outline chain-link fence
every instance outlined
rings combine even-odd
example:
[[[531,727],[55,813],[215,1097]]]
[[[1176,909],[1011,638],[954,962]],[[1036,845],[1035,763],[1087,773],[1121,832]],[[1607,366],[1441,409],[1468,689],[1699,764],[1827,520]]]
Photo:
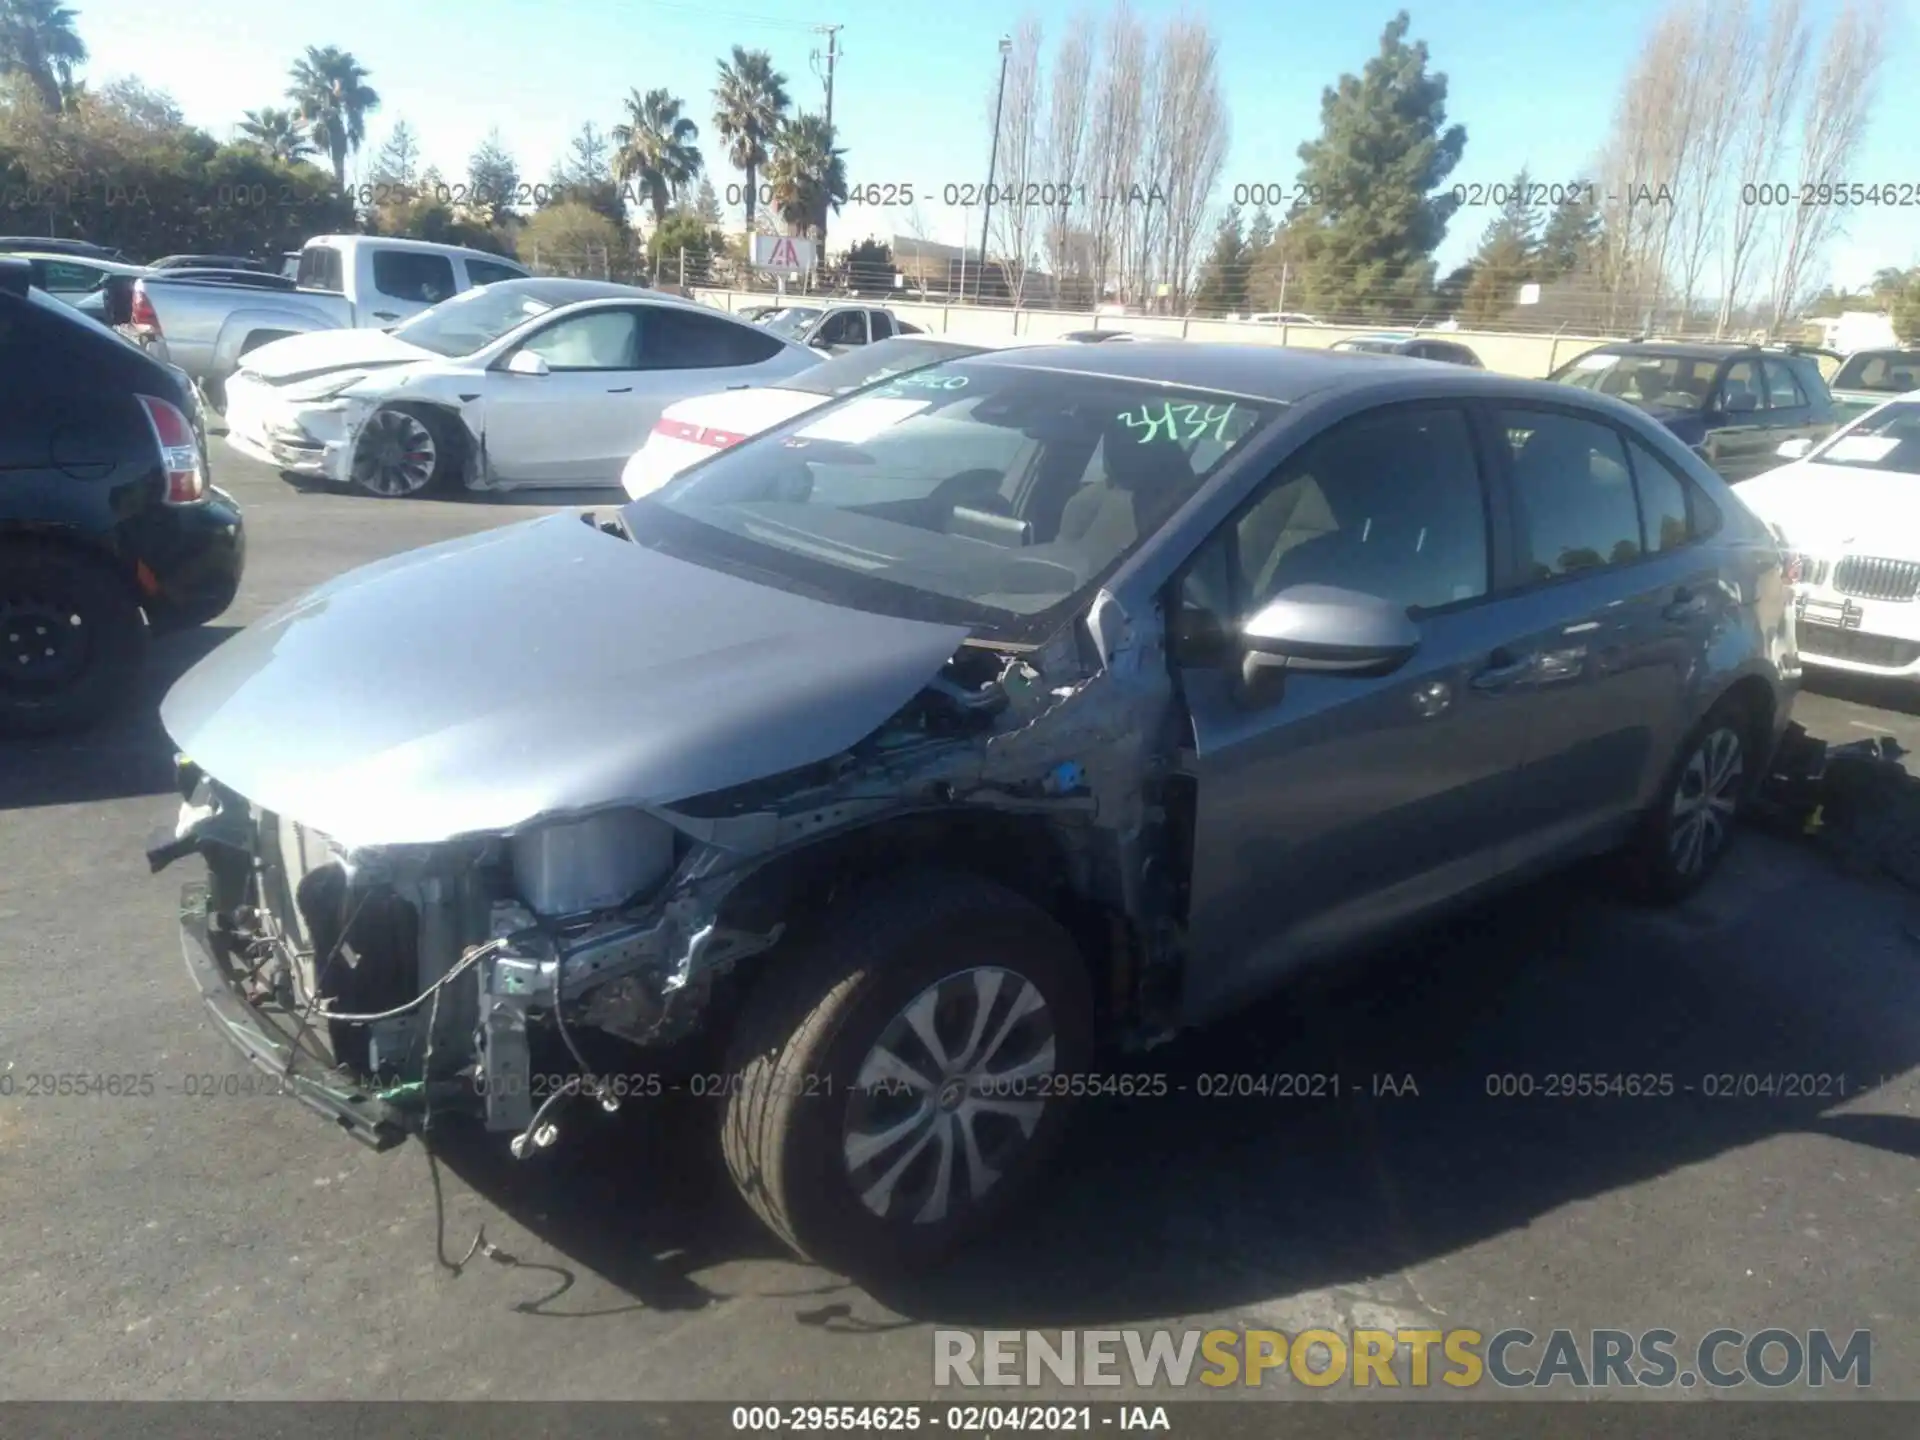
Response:
[[[1141,293],[1117,282],[1055,277],[1035,267],[1022,271],[997,259],[983,268],[972,253],[931,261],[920,255],[903,264],[840,258],[804,271],[770,272],[735,256],[692,247],[665,249],[650,257],[646,249],[590,246],[580,250],[522,252],[536,273],[579,276],[664,287],[1073,313],[1235,320],[1348,329],[1441,328],[1486,333],[1682,338],[1750,342],[1818,341],[1818,328],[1797,320],[1777,325],[1758,307],[1727,303],[1722,297],[1677,295],[1660,286],[1627,286],[1585,273],[1544,281],[1491,277],[1427,289],[1381,286],[1365,273],[1322,266],[1306,279],[1263,264],[1208,271],[1187,287],[1156,285]]]

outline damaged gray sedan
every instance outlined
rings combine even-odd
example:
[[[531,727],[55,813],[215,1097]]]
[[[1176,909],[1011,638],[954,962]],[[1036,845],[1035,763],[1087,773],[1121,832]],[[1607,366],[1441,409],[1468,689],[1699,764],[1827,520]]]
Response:
[[[585,1117],[680,1086],[715,1096],[725,1160],[748,1202],[797,1252],[837,1266],[925,1260],[989,1221],[1044,1161],[1076,1096],[1128,1091],[1094,1066],[1239,1006],[1306,965],[1556,863],[1621,849],[1649,894],[1672,900],[1704,883],[1788,718],[1797,672],[1781,557],[1769,533],[1693,455],[1629,406],[1559,387],[1418,362],[1246,346],[1028,348],[934,364],[835,401],[715,456],[620,511],[554,516],[427,548],[344,575],[230,640],[174,687],[161,713],[180,750],[181,819],[149,852],[155,868],[197,852],[209,871],[181,905],[189,965],[226,1033],[311,1105],[376,1145],[463,1110],[527,1156]]]

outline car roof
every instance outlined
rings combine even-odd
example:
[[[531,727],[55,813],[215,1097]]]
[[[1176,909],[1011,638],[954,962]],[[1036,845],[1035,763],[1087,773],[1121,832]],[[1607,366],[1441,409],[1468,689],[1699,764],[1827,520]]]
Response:
[[[566,277],[526,277],[496,282],[483,288],[490,293],[526,294],[555,307],[595,300],[640,299],[683,307],[695,303],[641,287],[614,282]]]
[[[1740,342],[1678,341],[1664,341],[1650,340],[1606,343],[1595,347],[1583,354],[1611,354],[1623,356],[1671,357],[1717,360],[1740,354],[1763,354],[1763,347]],[[1799,353],[1784,349],[1776,349],[1766,353],[1785,355]]]
[[[471,247],[445,244],[403,237],[365,235],[361,234],[331,234],[314,236],[305,243],[308,247],[321,244],[333,246],[376,242],[383,248],[439,253],[453,253],[509,265],[521,269],[527,268],[515,258]]]
[[[1011,365],[1067,373],[1091,374],[1214,391],[1287,405],[1332,389],[1362,389],[1400,384],[1424,376],[1439,394],[1478,392],[1498,396],[1560,399],[1567,387],[1482,370],[1438,365],[1424,360],[1341,351],[1219,342],[1186,342],[1174,345],[1099,345],[1072,344],[1019,346],[990,350],[969,360],[969,364]]]

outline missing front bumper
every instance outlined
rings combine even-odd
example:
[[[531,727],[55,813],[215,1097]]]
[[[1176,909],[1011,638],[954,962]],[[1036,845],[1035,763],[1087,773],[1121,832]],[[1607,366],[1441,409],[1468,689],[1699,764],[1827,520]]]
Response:
[[[380,1151],[399,1145],[416,1127],[414,1115],[382,1100],[344,1071],[325,1064],[319,1055],[300,1044],[297,1030],[291,1032],[243,997],[244,975],[222,957],[223,947],[212,932],[207,886],[189,883],[181,892],[179,922],[183,958],[203,1001],[224,1035],[256,1068],[273,1077],[289,1096],[328,1118],[357,1139]]]

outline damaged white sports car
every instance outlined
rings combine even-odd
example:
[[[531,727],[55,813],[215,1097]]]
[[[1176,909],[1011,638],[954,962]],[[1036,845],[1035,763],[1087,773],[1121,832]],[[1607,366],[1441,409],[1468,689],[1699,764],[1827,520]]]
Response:
[[[768,385],[819,363],[822,354],[703,305],[624,285],[560,277],[500,282],[463,293],[390,331],[332,330],[289,337],[252,351],[226,386],[228,440],[238,451],[287,472],[355,486],[377,497],[405,497],[456,484],[477,490],[618,485],[622,468],[668,404],[729,386]]]

